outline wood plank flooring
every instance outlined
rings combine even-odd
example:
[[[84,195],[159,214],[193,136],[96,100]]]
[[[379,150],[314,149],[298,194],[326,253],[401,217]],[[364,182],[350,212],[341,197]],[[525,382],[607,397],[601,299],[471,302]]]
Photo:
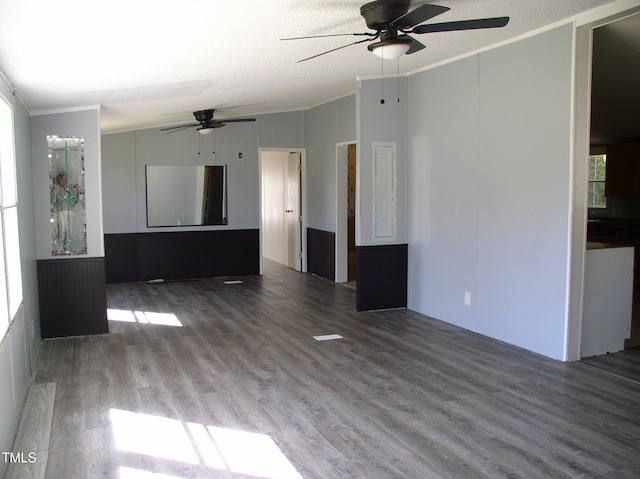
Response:
[[[637,478],[640,470],[640,384],[578,363],[561,363],[405,310],[356,313],[354,290],[267,261],[264,276],[242,277],[243,284],[225,285],[222,278],[154,285],[144,283],[108,285],[108,308],[119,311],[119,321],[111,321],[108,335],[44,341],[35,382],[56,384],[56,397],[46,477],[50,479],[137,478],[301,478],[308,479],[351,478]],[[317,342],[312,336],[339,333],[345,339]]]
[[[608,372],[611,374],[634,381],[640,384],[640,347],[636,347],[612,354],[608,354],[582,359],[581,363],[588,366]]]
[[[5,479],[43,479],[46,471],[54,405],[55,401],[55,383],[41,383],[32,385],[29,390],[21,418],[18,433],[14,443],[13,451],[16,461],[11,462],[5,475]]]

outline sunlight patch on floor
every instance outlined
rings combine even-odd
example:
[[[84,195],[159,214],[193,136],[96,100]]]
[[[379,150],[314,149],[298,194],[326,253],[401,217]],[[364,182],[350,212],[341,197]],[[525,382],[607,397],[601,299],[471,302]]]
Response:
[[[152,415],[116,409],[110,409],[110,417],[115,445],[118,450],[129,453],[134,453],[192,465],[200,464],[210,468],[265,479],[302,479],[302,477],[269,435],[212,426]],[[120,479],[141,479],[174,478],[174,476],[153,475],[150,471],[142,471],[122,466]]]
[[[146,324],[161,325],[179,327],[183,326],[182,324],[176,315],[172,313],[162,313],[124,310],[112,309],[107,309],[107,319],[110,321],[124,322]]]
[[[180,421],[173,419],[115,409],[111,409],[110,418],[112,425],[115,445],[118,450],[153,456],[159,458],[193,464],[198,464],[199,460],[191,444],[188,434]]]

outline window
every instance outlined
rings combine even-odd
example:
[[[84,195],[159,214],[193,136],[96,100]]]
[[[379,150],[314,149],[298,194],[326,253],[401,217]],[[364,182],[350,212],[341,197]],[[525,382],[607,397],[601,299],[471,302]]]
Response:
[[[589,155],[589,173],[588,196],[588,208],[606,208],[605,188],[606,170],[606,154],[602,154],[598,155]]]
[[[20,252],[18,229],[18,208],[14,143],[13,118],[11,106],[0,96],[0,244],[1,248],[0,261],[1,278],[0,283],[0,340],[4,337],[23,300]]]

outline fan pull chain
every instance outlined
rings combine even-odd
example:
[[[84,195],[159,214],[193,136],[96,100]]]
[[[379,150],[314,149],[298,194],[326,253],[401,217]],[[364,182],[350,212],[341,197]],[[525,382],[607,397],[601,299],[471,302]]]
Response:
[[[384,60],[381,56],[381,98],[380,102],[381,104],[385,104],[384,95]]]
[[[400,103],[400,57],[398,57],[398,103]]]
[[[397,62],[397,95],[398,95],[397,99],[397,103],[400,103],[400,68],[399,64],[400,60],[400,57],[398,57]]]

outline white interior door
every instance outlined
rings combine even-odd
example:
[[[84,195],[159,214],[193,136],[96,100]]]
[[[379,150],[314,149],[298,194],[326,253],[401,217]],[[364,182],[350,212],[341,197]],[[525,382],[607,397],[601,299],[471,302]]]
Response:
[[[301,196],[301,152],[275,151],[267,151],[261,152],[262,174],[262,253],[263,257],[288,266],[298,271],[302,271],[303,262],[301,257],[302,247]]]
[[[283,246],[285,242],[284,233],[285,229],[284,222],[284,165],[282,152],[272,151],[266,151],[261,154],[262,164],[262,227],[263,257],[286,265]]]
[[[301,271],[301,250],[300,246],[301,230],[300,196],[301,156],[301,152],[292,152],[287,154],[286,163],[286,173],[284,181],[285,215],[284,219],[285,233],[285,252],[286,264],[297,271]]]

